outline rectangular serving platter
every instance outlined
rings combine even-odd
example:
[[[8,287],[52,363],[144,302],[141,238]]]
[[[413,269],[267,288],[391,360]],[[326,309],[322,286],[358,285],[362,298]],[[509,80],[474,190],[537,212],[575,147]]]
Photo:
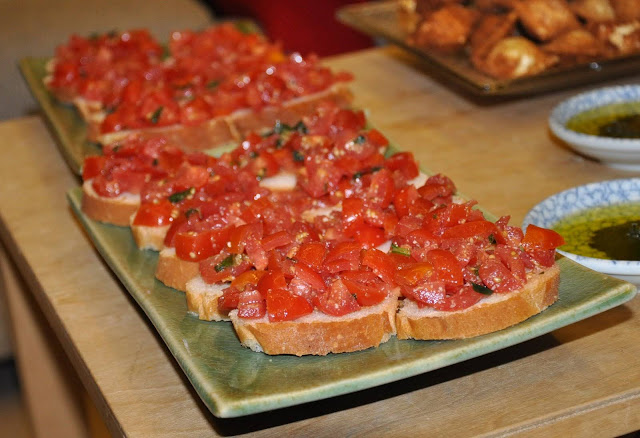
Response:
[[[81,211],[81,187],[67,192],[70,205],[104,259],[147,316],[210,411],[217,417],[237,417],[297,405],[374,387],[424,373],[523,342],[607,310],[630,300],[636,293],[636,288],[629,283],[591,271],[562,256],[558,262],[561,269],[560,298],[555,304],[542,313],[508,329],[471,339],[452,341],[399,341],[395,337],[378,347],[359,352],[321,356],[270,356],[252,351],[241,346],[229,322],[203,322],[187,312],[186,301],[183,293],[165,286],[153,277],[158,253],[138,250],[128,228],[102,224],[87,218]]]
[[[480,72],[472,66],[467,56],[462,53],[445,54],[435,51],[418,48],[406,42],[410,31],[400,18],[398,0],[357,3],[345,6],[337,11],[336,16],[342,23],[376,38],[381,38],[414,54],[437,76],[443,79],[445,83],[451,83],[476,96],[502,96],[509,97],[531,95],[579,86],[637,73],[640,66],[640,55],[633,55],[565,67],[552,68],[540,74],[526,77],[508,80],[495,79]]]

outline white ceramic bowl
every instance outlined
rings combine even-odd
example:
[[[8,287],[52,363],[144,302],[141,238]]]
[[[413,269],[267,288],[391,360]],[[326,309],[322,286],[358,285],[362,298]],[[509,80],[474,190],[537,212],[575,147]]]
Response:
[[[640,85],[626,85],[600,88],[577,95],[562,102],[552,110],[549,120],[550,129],[556,136],[568,144],[577,151],[585,155],[599,160],[604,164],[626,170],[640,171],[640,139],[622,139],[584,134],[568,129],[565,124],[574,116],[584,111],[609,104],[633,101],[640,101]]]
[[[562,219],[574,213],[592,208],[631,202],[640,202],[640,178],[631,178],[606,181],[575,187],[556,194],[544,200],[528,212],[523,223],[523,228],[531,224],[547,228],[551,228]],[[558,249],[558,252],[591,269],[620,278],[640,285],[640,261],[610,260],[581,256]]]

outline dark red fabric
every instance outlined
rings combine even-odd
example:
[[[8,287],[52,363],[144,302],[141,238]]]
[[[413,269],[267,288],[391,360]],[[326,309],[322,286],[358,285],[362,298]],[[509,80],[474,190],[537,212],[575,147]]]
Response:
[[[328,56],[370,47],[374,44],[371,38],[340,23],[335,17],[336,10],[342,5],[357,2],[353,0],[208,0],[218,16],[248,17],[254,19],[263,29],[265,33],[269,38],[282,44],[285,51],[290,52],[299,52],[303,55],[314,53],[320,56]]]

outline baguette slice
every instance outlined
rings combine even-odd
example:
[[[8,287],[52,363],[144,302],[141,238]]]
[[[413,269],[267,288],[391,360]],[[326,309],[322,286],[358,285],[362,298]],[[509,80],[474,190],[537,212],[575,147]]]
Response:
[[[175,248],[163,248],[158,255],[158,263],[156,266],[156,278],[168,286],[183,292],[187,291],[187,284],[191,279],[200,275],[200,267],[198,262],[191,262],[187,260],[183,260],[177,256]]]
[[[228,312],[221,311],[218,307],[218,298],[223,295],[223,290],[228,286],[225,284],[207,284],[199,275],[187,282],[186,287],[186,296],[188,311],[198,316],[199,319],[207,321],[228,321],[229,317]]]
[[[396,333],[395,317],[398,300],[396,291],[378,305],[363,308],[356,312],[339,317],[326,315],[317,310],[294,321],[270,322],[266,316],[260,319],[247,319],[239,318],[236,310],[232,310],[229,315],[235,330],[243,346],[257,352],[263,352],[270,355],[287,354],[299,356],[306,355],[325,355],[329,353],[353,352],[379,346]]]
[[[177,257],[175,248],[163,248],[159,253],[155,274],[156,278],[166,285],[173,288],[185,292],[188,281],[199,275],[199,263],[183,260]]]
[[[133,133],[137,133],[143,138],[163,137],[173,143],[182,145],[186,150],[206,150],[227,144],[241,141],[249,132],[260,132],[272,128],[277,121],[287,124],[295,124],[305,116],[312,113],[321,101],[332,101],[342,107],[348,107],[354,98],[347,85],[343,82],[338,82],[325,90],[314,94],[295,98],[278,106],[267,107],[257,111],[252,109],[241,109],[227,116],[216,117],[206,122],[190,126],[179,124],[160,127],[145,128],[133,130],[127,130],[100,134],[100,117],[93,117],[94,123],[89,120],[88,135],[89,139],[104,144],[113,144]]]
[[[130,226],[133,237],[138,248],[142,250],[147,250],[160,251],[164,246],[164,239],[171,225],[157,226],[152,226],[138,225],[132,224],[135,214],[131,216]]]
[[[439,311],[427,308],[419,308],[414,301],[407,299],[402,301],[396,317],[397,331],[397,338],[402,339],[437,340],[469,338],[497,331],[519,323],[541,312],[558,299],[558,292],[560,271],[557,264],[543,272],[533,274],[523,288],[506,294],[494,294],[466,309],[458,311]]]
[[[136,212],[140,204],[140,195],[129,193],[124,193],[116,197],[111,198],[102,196],[95,192],[92,185],[92,180],[90,179],[83,183],[82,188],[83,192],[82,197],[82,211],[89,217],[94,220],[120,226],[129,226],[131,218]]]

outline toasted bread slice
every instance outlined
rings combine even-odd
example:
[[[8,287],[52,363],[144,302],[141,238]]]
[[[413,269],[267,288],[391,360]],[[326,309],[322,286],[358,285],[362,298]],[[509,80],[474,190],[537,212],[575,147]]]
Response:
[[[173,288],[184,292],[188,281],[199,275],[199,263],[180,259],[176,256],[175,248],[163,248],[159,254],[155,275],[157,279],[166,285]]]
[[[312,113],[319,103],[325,101],[332,101],[343,107],[349,106],[353,97],[351,91],[345,83],[339,82],[325,90],[314,94],[293,99],[280,106],[267,107],[258,111],[250,109],[241,109],[227,116],[218,117],[203,123],[191,126],[179,124],[167,126],[147,128],[136,130],[126,130],[103,134],[99,133],[100,118],[94,116],[95,124],[89,121],[88,136],[90,140],[105,144],[112,144],[124,138],[133,133],[137,133],[144,138],[162,137],[189,150],[208,150],[222,145],[240,141],[246,134],[271,129],[277,121],[288,124],[295,124],[305,115]]]
[[[402,300],[396,319],[397,329],[397,335],[399,339],[439,340],[448,339],[460,339],[473,337],[504,329],[521,322],[541,312],[558,299],[558,292],[560,271],[557,264],[543,272],[533,273],[524,287],[513,292],[502,294],[495,293],[470,307],[459,311],[439,311],[428,308],[421,308],[413,301],[408,299]]]
[[[207,284],[199,275],[187,282],[186,287],[186,295],[188,310],[199,317],[199,319],[209,321],[218,321],[229,320],[228,312],[222,311],[218,308],[218,299],[222,294],[227,285],[223,284]]]
[[[146,250],[160,251],[164,246],[164,239],[171,225],[155,226],[136,225],[132,222],[135,215],[132,215],[130,226],[133,237],[136,244],[139,249]]]
[[[388,297],[378,305],[365,307],[355,312],[337,317],[324,314],[316,309],[310,314],[292,321],[270,322],[266,316],[259,319],[247,319],[239,318],[235,309],[229,315],[235,330],[243,346],[247,347],[254,351],[263,352],[270,355],[287,354],[299,356],[306,355],[325,355],[329,353],[338,353],[358,351],[378,346],[387,341],[396,333],[395,316],[398,302],[396,293],[390,293]]]
[[[102,196],[96,193],[92,185],[92,180],[90,179],[83,183],[82,188],[83,192],[82,201],[82,211],[89,217],[94,220],[120,226],[129,226],[131,217],[137,210],[140,204],[140,195],[129,193],[124,193],[116,197],[111,198]]]

